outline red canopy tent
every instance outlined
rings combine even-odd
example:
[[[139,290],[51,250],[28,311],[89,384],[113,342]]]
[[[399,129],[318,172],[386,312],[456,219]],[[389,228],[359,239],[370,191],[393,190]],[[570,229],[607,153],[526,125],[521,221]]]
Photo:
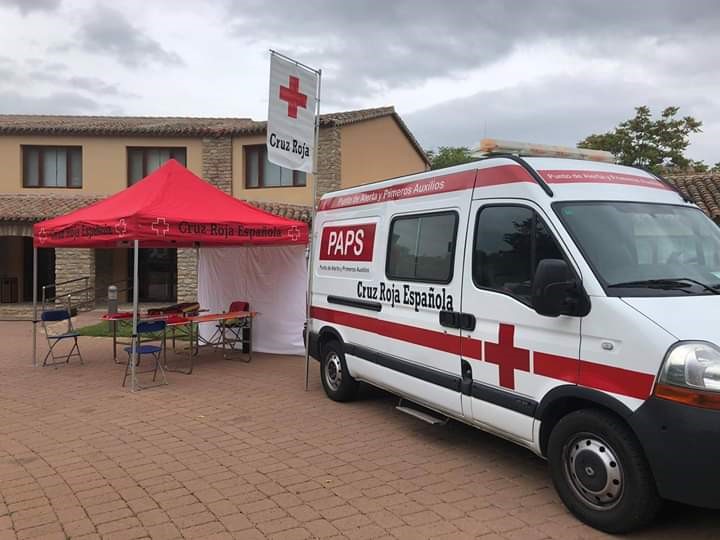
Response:
[[[197,176],[174,160],[170,161],[136,184],[99,202],[60,217],[38,223],[34,227],[34,246],[39,247],[80,247],[91,248],[114,247],[137,240],[142,247],[186,247],[198,245],[260,245],[308,244],[308,226],[304,223],[276,216],[254,207],[223,192]]]
[[[133,247],[135,252],[133,287],[134,320],[133,331],[135,336],[138,311],[138,247],[244,246],[249,245],[304,245],[308,243],[308,224],[273,215],[225,193],[194,174],[173,159],[134,185],[99,202],[62,216],[35,224],[33,228],[34,244],[34,269],[33,286],[34,296],[33,363],[36,364],[37,284],[37,247],[88,248]]]

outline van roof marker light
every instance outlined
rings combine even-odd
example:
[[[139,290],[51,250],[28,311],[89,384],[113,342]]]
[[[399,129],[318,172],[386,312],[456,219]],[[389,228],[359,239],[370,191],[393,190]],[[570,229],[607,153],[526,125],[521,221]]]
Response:
[[[475,147],[471,151],[473,157],[486,157],[495,154],[509,154],[527,157],[555,157],[615,163],[617,158],[611,153],[605,151],[550,145],[504,140],[489,138],[485,138]]]

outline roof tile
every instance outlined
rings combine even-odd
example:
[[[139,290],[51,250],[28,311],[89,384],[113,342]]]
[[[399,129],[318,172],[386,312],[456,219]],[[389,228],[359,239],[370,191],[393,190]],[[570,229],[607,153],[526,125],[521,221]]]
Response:
[[[75,194],[71,195],[59,194],[22,194],[0,194],[0,221],[36,222],[60,216],[102,200],[107,196],[97,195]],[[246,201],[254,206],[272,214],[309,223],[311,219],[312,209],[308,206],[296,205],[273,202]]]
[[[62,215],[102,200],[106,196],[79,194],[68,195],[52,194],[0,194],[0,221],[21,221],[36,222]]]
[[[675,175],[668,175],[666,179],[684,193],[707,214],[712,220],[720,221],[720,173],[691,173],[693,174]]]
[[[18,115],[6,114],[0,116],[0,134],[11,135],[78,135],[101,136],[126,135],[197,137],[238,135],[264,133],[266,126],[266,121],[256,121],[249,118],[156,117],[104,116],[19,115]],[[321,126],[340,126],[371,119],[396,114],[392,106],[322,114]]]
[[[312,219],[312,208],[309,206],[297,205],[274,202],[246,201],[250,204],[260,209],[278,216],[289,218],[308,223],[310,223]]]

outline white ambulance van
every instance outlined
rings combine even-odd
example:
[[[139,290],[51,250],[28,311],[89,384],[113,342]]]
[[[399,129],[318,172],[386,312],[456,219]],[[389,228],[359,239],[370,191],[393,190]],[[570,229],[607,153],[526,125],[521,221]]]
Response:
[[[675,189],[651,173],[607,162],[608,153],[485,141],[484,150],[508,148],[507,155],[491,155],[471,163],[347,189],[322,196],[314,227],[308,340],[310,355],[320,361],[322,383],[328,396],[337,401],[352,400],[360,381],[388,390],[414,405],[398,407],[422,419],[453,418],[520,444],[548,460],[553,482],[564,503],[580,520],[607,532],[624,532],[644,526],[656,515],[663,499],[720,509],[720,296],[720,229]],[[519,157],[527,154],[566,157]]]

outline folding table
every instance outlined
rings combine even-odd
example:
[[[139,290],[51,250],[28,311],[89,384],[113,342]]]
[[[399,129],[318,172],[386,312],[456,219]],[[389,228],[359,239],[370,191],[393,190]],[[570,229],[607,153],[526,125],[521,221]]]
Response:
[[[245,339],[242,334],[238,335],[228,331],[227,322],[238,320],[246,321],[251,335],[252,320],[258,313],[250,311],[232,311],[234,312],[205,314],[187,317],[173,316],[166,319],[167,327],[189,337],[188,355],[189,365],[188,369],[170,368],[165,360],[165,370],[191,374],[194,367],[194,356],[198,354],[200,346],[208,346],[222,349],[224,358],[228,360],[241,360],[247,362],[251,361],[252,349],[251,339]],[[214,322],[219,323],[220,327],[219,335],[220,339],[219,343],[207,340],[201,336],[198,325],[202,323],[211,323]],[[239,344],[248,346],[247,359],[236,355],[237,351],[235,347]]]

